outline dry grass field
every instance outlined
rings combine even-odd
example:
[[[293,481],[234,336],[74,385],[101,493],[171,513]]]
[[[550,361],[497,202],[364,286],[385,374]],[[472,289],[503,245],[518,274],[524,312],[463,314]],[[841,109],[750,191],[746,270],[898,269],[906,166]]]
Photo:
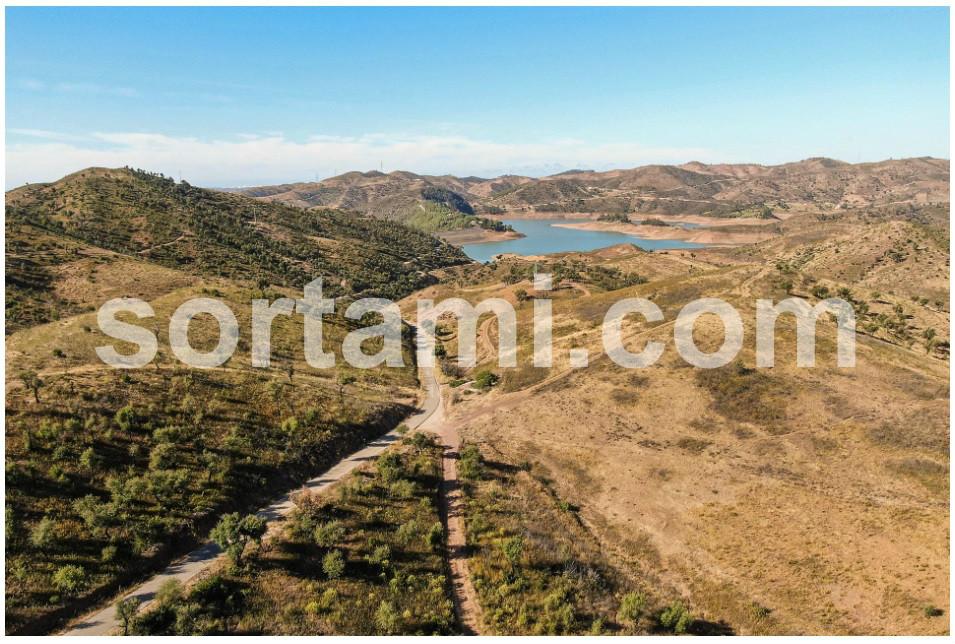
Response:
[[[626,246],[528,261],[510,257],[477,271],[455,271],[422,295],[438,299],[453,293],[473,301],[500,296],[517,303],[522,355],[529,356],[530,302],[517,302],[516,290],[533,291],[526,270],[564,270],[571,261],[580,263],[575,287],[554,291],[555,364],[552,369],[495,369],[496,323],[481,324],[480,363],[470,374],[454,374],[451,419],[487,455],[544,472],[555,494],[574,511],[619,575],[651,581],[656,597],[684,597],[696,619],[723,624],[738,633],[942,634],[949,630],[949,387],[948,236],[945,220],[913,221],[892,216],[875,222],[850,214],[842,220],[793,219],[777,239],[739,248],[645,253]],[[859,329],[856,368],[836,368],[834,322],[826,317],[819,324],[816,368],[796,368],[794,323],[780,318],[774,369],[754,369],[754,319],[756,298],[782,299],[788,293],[818,300],[820,285],[855,302]],[[672,322],[682,305],[700,296],[721,297],[739,309],[745,325],[744,348],[735,362],[711,372],[685,364],[673,346]],[[627,296],[649,297],[663,309],[667,320],[651,328],[637,320],[626,327],[632,351],[651,338],[667,344],[661,361],[646,370],[627,370],[600,356],[600,320],[612,302]],[[713,351],[723,342],[717,318],[702,317],[694,333],[701,349]],[[643,276],[647,281],[626,288],[601,287],[595,266]],[[574,346],[590,349],[591,363],[587,369],[568,370],[567,351]],[[487,368],[498,373],[501,382],[489,389],[465,382]],[[456,351],[453,325],[444,338],[450,356]]]

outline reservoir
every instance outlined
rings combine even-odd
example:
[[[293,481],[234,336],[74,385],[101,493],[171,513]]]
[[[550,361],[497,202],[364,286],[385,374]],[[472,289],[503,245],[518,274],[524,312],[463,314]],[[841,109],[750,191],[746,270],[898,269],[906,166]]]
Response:
[[[564,219],[542,220],[516,219],[503,222],[512,226],[514,230],[526,236],[522,238],[488,243],[464,244],[461,249],[471,258],[481,262],[488,262],[496,255],[503,253],[511,253],[521,255],[539,255],[552,253],[573,251],[584,252],[623,243],[632,243],[646,250],[700,248],[703,244],[673,240],[650,240],[618,232],[578,230],[553,226],[559,224],[594,221],[585,219]]]

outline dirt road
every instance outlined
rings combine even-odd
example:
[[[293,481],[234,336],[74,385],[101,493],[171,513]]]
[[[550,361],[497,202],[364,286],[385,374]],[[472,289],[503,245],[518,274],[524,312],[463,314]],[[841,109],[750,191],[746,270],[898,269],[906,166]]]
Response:
[[[292,494],[304,489],[314,492],[323,492],[355,469],[379,455],[400,437],[395,430],[377,439],[339,462],[327,471],[309,480],[301,487],[291,491],[257,513],[269,522],[268,539],[276,533],[282,519],[294,509]],[[147,606],[161,586],[171,579],[185,584],[214,565],[223,554],[216,544],[208,542],[170,565],[160,573],[125,594],[121,598],[135,597],[142,602],[142,607]],[[101,635],[118,634],[121,625],[115,617],[117,601],[72,623],[63,634],[68,635]],[[408,418],[405,424],[413,429],[422,425],[438,411],[442,409],[440,391],[432,370],[427,370],[430,376],[422,369],[425,397],[420,412]]]
[[[444,521],[447,540],[447,550],[451,579],[455,612],[459,622],[466,634],[480,634],[480,606],[469,574],[464,519],[463,495],[457,473],[457,464],[461,442],[456,423],[450,422],[446,416],[439,385],[436,379],[435,369],[421,369],[423,383],[429,393],[435,390],[440,401],[433,413],[417,427],[422,430],[436,433],[443,446],[442,466],[443,478],[441,489],[442,517]]]

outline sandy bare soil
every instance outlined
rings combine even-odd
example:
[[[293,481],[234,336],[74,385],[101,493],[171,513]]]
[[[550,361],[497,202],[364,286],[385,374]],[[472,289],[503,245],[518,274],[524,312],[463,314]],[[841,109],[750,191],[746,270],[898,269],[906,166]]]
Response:
[[[688,229],[677,226],[659,226],[609,222],[586,222],[553,224],[557,227],[582,230],[623,233],[646,239],[659,240],[675,240],[718,245],[737,245],[754,243],[772,238],[775,232],[765,226],[749,224],[743,224],[750,230],[742,231],[735,230],[731,232],[719,229],[727,226],[724,220],[716,220],[722,222],[713,228],[694,228]]]
[[[516,239],[524,237],[524,235],[515,231],[494,231],[473,227],[467,229],[448,231],[436,233],[436,236],[451,244],[460,246],[464,244],[487,243]]]

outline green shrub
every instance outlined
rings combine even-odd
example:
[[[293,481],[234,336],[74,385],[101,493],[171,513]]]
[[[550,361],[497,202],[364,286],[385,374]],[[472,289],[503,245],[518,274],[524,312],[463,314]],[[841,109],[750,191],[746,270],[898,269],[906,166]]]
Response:
[[[336,589],[332,588],[327,588],[322,594],[318,602],[320,610],[329,611],[338,599],[338,593]]]
[[[184,592],[182,584],[177,579],[167,579],[160,587],[155,596],[155,601],[160,604],[172,604],[182,599]]]
[[[141,603],[139,599],[134,597],[131,597],[120,600],[116,605],[115,618],[119,621],[123,628],[123,635],[129,635],[129,630],[132,620],[136,615]]]
[[[494,373],[487,370],[483,370],[476,375],[474,381],[474,387],[480,390],[486,390],[492,387],[498,383],[499,377]]]
[[[323,557],[322,564],[322,570],[329,579],[337,579],[341,577],[345,570],[345,562],[342,553],[338,550],[332,550]]]
[[[928,605],[924,607],[923,612],[925,616],[931,618],[938,617],[944,614],[944,611],[941,609],[932,605]]]
[[[444,530],[442,524],[439,522],[435,522],[429,529],[425,537],[426,545],[432,550],[436,550],[442,546],[444,538]]]
[[[79,461],[81,467],[88,471],[93,471],[99,466],[100,461],[93,447],[89,447],[82,452]]]
[[[617,614],[617,621],[634,627],[643,615],[645,611],[647,603],[645,596],[641,593],[637,592],[629,592],[623,596]]]
[[[136,425],[137,421],[137,415],[132,406],[127,405],[116,412],[114,419],[118,427],[123,431],[128,433],[132,432]]]
[[[391,555],[391,550],[389,546],[384,544],[375,547],[365,558],[369,564],[381,566],[383,569],[389,567]]]
[[[406,479],[402,479],[392,483],[389,487],[389,493],[393,498],[404,499],[408,499],[414,496],[416,488],[413,481]]]
[[[375,617],[375,625],[379,633],[385,635],[391,635],[398,632],[400,624],[400,617],[391,602],[383,601],[376,612]]]
[[[460,452],[458,466],[458,473],[460,477],[467,481],[474,481],[480,479],[483,473],[481,453],[476,445],[471,444],[463,447]]]
[[[383,481],[389,483],[400,479],[405,474],[401,457],[396,451],[387,451],[379,457],[377,465],[377,470]]]
[[[412,541],[419,531],[419,524],[413,519],[412,519],[402,524],[395,533],[396,540],[402,545],[406,545]]]
[[[69,564],[61,567],[54,572],[52,579],[53,586],[62,594],[67,595],[73,595],[85,588],[88,582],[86,571],[83,567],[76,565]]]
[[[420,451],[435,446],[436,442],[433,435],[421,432],[417,432],[411,436],[411,444],[416,450]]]
[[[55,536],[55,523],[50,517],[44,516],[31,532],[30,541],[33,546],[40,549],[48,548],[53,543]]]
[[[515,536],[504,540],[501,544],[501,551],[510,566],[512,573],[518,569],[523,553],[523,538],[520,536]]]
[[[692,620],[690,613],[682,601],[676,600],[661,612],[658,617],[658,623],[663,629],[677,634],[681,634],[685,633]]]
[[[345,529],[342,523],[336,520],[332,520],[316,527],[313,533],[313,537],[316,543],[323,547],[332,547],[337,545],[341,542],[345,535]]]

